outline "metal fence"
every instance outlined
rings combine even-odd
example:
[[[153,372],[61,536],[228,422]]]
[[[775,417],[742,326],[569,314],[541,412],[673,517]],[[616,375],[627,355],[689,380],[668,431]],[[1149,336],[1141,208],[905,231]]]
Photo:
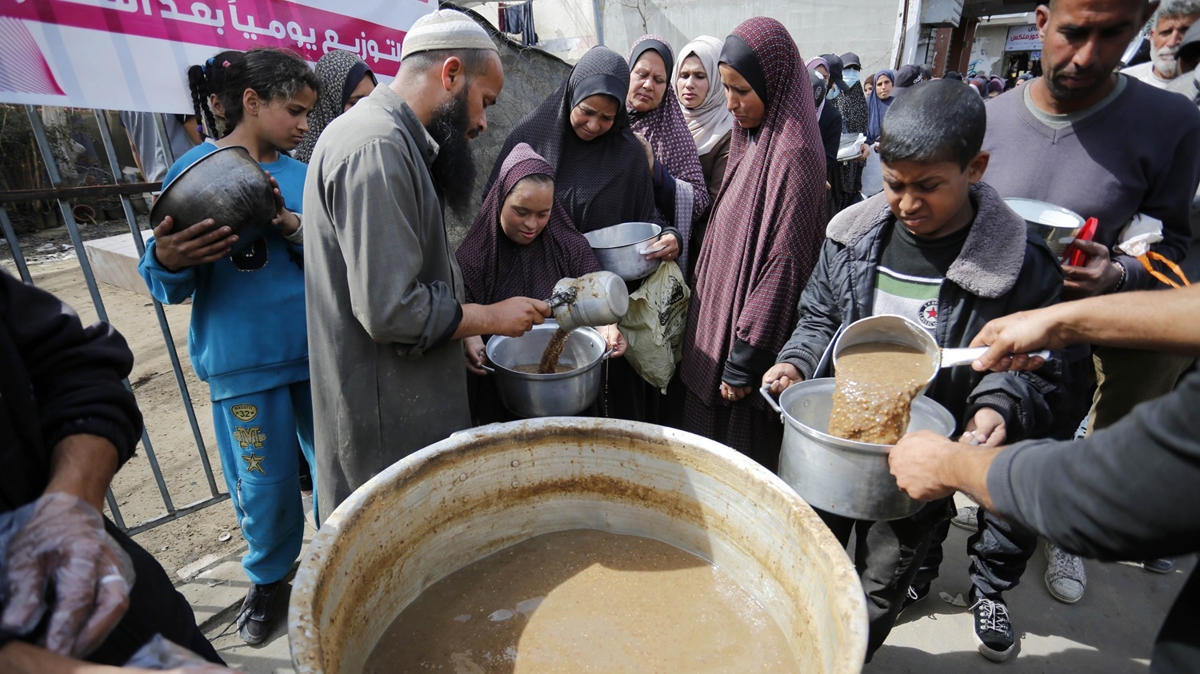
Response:
[[[60,172],[39,113],[33,106],[24,106],[53,189],[0,193],[0,223],[22,280],[27,283],[33,282],[14,229],[7,212],[6,204],[16,201],[49,198],[55,199],[69,234],[92,301],[100,320],[107,322],[108,316],[101,294],[86,253],[78,225],[68,199],[86,194],[119,194],[127,223],[139,255],[144,253],[145,245],[129,195],[156,189],[158,184],[147,183],[107,186],[102,190],[85,187],[64,187]],[[132,535],[174,520],[229,498],[229,493],[219,491],[185,379],[180,360],[162,304],[156,300],[152,300],[163,341],[171,362],[183,407],[186,412],[200,463],[207,481],[209,496],[198,501],[179,507],[174,502],[158,461],[147,429],[142,432],[141,445],[149,464],[165,509],[162,514],[132,526],[128,526],[110,489],[105,498],[116,525]],[[94,110],[100,135],[115,180],[122,175],[105,112]],[[165,151],[168,163],[174,163],[171,147],[161,115],[155,115],[155,130],[159,143]],[[124,385],[132,392],[130,382],[125,379]]]

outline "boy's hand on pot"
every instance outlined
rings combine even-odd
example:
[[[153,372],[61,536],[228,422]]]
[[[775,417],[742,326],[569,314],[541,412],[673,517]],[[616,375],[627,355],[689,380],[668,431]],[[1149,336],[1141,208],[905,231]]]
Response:
[[[770,385],[769,393],[777,396],[793,384],[803,381],[803,377],[793,365],[785,362],[774,365],[764,374],[762,381],[762,385]]]
[[[991,447],[995,447],[1004,443],[1006,439],[1006,424],[1002,415],[992,408],[985,407],[978,410],[966,426],[966,431],[960,439],[961,443]]]

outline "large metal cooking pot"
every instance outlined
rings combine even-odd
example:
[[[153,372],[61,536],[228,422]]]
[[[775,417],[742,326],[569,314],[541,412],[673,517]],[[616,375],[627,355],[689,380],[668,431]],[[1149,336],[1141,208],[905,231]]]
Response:
[[[831,377],[798,382],[782,392],[777,405],[764,386],[760,391],[774,409],[781,414],[785,427],[779,465],[779,476],[812,506],[841,516],[873,521],[900,519],[916,513],[925,504],[909,497],[900,489],[890,471],[887,458],[892,446],[858,442],[836,437],[827,433],[836,381]],[[929,430],[948,437],[955,430],[955,420],[947,409],[926,396],[918,396],[913,402],[908,431]]]
[[[1057,257],[1061,258],[1075,236],[1079,234],[1086,221],[1082,216],[1068,209],[1045,202],[1022,198],[1005,198],[1004,203],[1025,220],[1028,231],[1033,232],[1044,238],[1052,253]]]
[[[557,322],[548,320],[520,337],[493,336],[486,345],[486,355],[493,367],[484,366],[494,378],[501,401],[510,412],[524,418],[576,415],[591,406],[601,392],[603,371],[600,366],[610,353],[605,338],[595,329],[583,327],[572,330],[558,363],[575,368],[565,373],[543,374],[519,372],[512,368],[524,365],[537,365],[548,343],[558,329]]]
[[[815,674],[856,674],[863,668],[868,630],[864,595],[850,559],[817,515],[780,479],[745,456],[708,439],[659,426],[618,420],[562,418],[497,424],[464,431],[393,464],[348,497],[323,524],[311,543],[295,578],[288,613],[288,632],[293,664],[298,674],[345,674],[359,672],[388,626],[422,591],[457,570],[530,537],[558,531],[584,528],[654,538],[714,562],[762,605],[783,631],[801,670]],[[520,643],[514,664],[505,664],[506,671],[522,671]]]
[[[213,219],[217,226],[228,226],[239,238],[232,251],[239,252],[257,240],[265,233],[276,213],[276,207],[269,176],[242,146],[229,146],[215,151],[201,158],[180,173],[165,189],[154,204],[150,216],[151,226],[156,226],[167,216],[173,217],[173,232],[179,232],[209,218]]]
[[[643,222],[628,222],[589,232],[584,235],[596,255],[602,269],[613,272],[626,281],[632,281],[644,278],[654,272],[661,263],[660,259],[646,260],[647,251],[656,245],[655,239],[662,233],[662,226],[653,223]]]

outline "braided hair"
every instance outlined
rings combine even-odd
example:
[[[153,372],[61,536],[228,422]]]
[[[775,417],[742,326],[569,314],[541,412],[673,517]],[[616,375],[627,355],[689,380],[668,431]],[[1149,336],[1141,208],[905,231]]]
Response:
[[[216,140],[224,136],[218,118],[224,121],[222,116],[216,115],[209,104],[210,96],[217,93],[224,85],[227,79],[227,74],[231,68],[241,68],[246,54],[237,50],[227,50],[219,53],[208,59],[205,64],[191,66],[187,72],[189,87],[192,97],[193,106],[197,119],[201,122],[205,135]]]
[[[244,112],[242,104],[244,92],[252,88],[263,101],[292,98],[307,87],[319,93],[320,83],[313,71],[301,58],[291,51],[269,48],[259,48],[244,52],[230,51],[222,52],[209,59],[204,66],[192,66],[188,71],[189,83],[197,115],[212,131],[209,136],[220,138],[228,135],[242,119]],[[209,97],[214,97],[221,108],[221,128]]]

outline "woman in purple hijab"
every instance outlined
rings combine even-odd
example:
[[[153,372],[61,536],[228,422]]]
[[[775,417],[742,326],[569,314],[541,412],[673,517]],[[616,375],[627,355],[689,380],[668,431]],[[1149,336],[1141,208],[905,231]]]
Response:
[[[601,270],[600,265],[585,237],[577,231],[565,209],[555,196],[554,168],[527,144],[519,142],[502,162],[496,180],[488,191],[478,215],[455,255],[463,275],[467,303],[491,304],[516,296],[548,298],[559,279],[577,277]],[[501,405],[493,384],[481,367],[484,361],[484,339],[475,337],[463,341],[468,370],[479,377],[472,377],[469,382],[473,421],[479,424],[515,419]],[[624,354],[624,343],[615,325],[600,329],[614,348],[614,357]]]

